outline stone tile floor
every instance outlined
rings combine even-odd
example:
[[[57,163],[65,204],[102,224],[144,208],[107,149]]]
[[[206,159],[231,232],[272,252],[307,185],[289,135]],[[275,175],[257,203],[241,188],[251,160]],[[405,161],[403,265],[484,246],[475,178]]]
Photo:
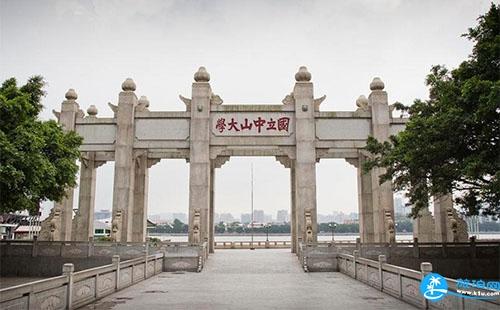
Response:
[[[200,273],[163,273],[111,295],[83,308],[87,310],[94,309],[142,309],[146,310],[163,309],[346,309],[350,310],[361,309],[415,309],[414,307],[338,272],[324,273],[306,273],[301,269],[297,257],[286,249],[264,249],[255,251],[245,250],[220,250],[210,256],[204,270]]]

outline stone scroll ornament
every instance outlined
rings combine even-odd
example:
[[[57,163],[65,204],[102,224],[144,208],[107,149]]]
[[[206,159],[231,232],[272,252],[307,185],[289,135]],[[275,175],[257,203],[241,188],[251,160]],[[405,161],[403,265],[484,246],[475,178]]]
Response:
[[[193,227],[193,243],[198,244],[201,242],[200,229],[200,209],[198,208],[194,210]]]
[[[469,237],[467,230],[467,223],[463,219],[459,217],[456,211],[453,207],[447,207],[446,212],[449,224],[448,228],[451,234],[453,242],[467,242]]]
[[[458,242],[458,223],[456,219],[454,218],[453,209],[452,207],[448,207],[446,211],[447,211],[447,215],[449,220],[451,233],[452,233],[453,242]]]
[[[60,241],[57,239],[59,231],[58,227],[60,227],[61,223],[61,209],[55,206],[50,212],[49,216],[44,220],[43,220],[41,224],[41,228],[39,236],[39,240],[48,241]]]
[[[310,209],[309,208],[305,210],[305,221],[306,239],[306,243],[308,244],[313,243],[313,231],[312,214]]]
[[[112,221],[112,237],[113,241],[118,242],[120,242],[121,237],[122,219],[122,210],[117,210],[115,213],[115,214]]]
[[[386,230],[388,234],[388,239],[390,243],[394,243],[395,241],[395,226],[394,221],[392,217],[391,212],[388,210],[385,211],[385,216]]]
[[[50,220],[49,224],[50,230],[50,235],[49,240],[52,241],[56,241],[57,237],[60,233],[61,219],[61,210],[58,208],[54,208],[53,216]]]

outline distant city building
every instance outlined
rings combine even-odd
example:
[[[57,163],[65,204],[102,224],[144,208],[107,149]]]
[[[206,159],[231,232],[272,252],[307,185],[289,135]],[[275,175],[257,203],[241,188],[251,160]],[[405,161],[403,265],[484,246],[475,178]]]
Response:
[[[404,202],[403,197],[399,196],[395,196],[394,199],[394,209],[395,215],[398,215],[405,216],[409,214],[411,210],[410,209],[412,208],[406,207]]]
[[[94,219],[96,220],[100,220],[107,219],[111,218],[111,211],[109,210],[104,210],[104,209],[94,213]]]
[[[359,222],[359,220],[357,219],[345,219],[343,222],[343,224],[358,224]]]
[[[276,222],[280,223],[284,223],[289,222],[289,215],[287,210],[279,210],[277,211]]]
[[[263,223],[265,220],[264,215],[264,211],[262,210],[254,210],[253,214],[254,216],[253,222]]]
[[[214,223],[217,224],[221,222],[221,219],[220,214],[216,213],[214,213]]]
[[[220,216],[219,222],[230,223],[236,222],[232,214],[230,213],[221,213]]]
[[[329,214],[331,215],[318,214],[317,217],[317,222],[320,223],[329,223],[334,221],[333,216],[333,215]]]
[[[272,215],[268,214],[264,214],[264,223],[272,223],[273,221]]]
[[[242,213],[241,216],[241,223],[246,224],[250,223],[251,221],[251,214],[247,213]]]

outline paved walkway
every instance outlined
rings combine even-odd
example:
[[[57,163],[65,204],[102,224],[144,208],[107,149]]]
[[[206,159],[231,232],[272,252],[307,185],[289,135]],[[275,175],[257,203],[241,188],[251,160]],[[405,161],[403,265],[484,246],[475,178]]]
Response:
[[[145,310],[164,309],[322,309],[415,309],[414,307],[379,291],[338,272],[320,273],[304,273],[295,255],[291,254],[288,249],[282,250],[265,249],[267,250],[220,250],[210,256],[205,269],[200,273],[163,273],[107,297],[91,305],[84,307],[84,309],[141,309]]]

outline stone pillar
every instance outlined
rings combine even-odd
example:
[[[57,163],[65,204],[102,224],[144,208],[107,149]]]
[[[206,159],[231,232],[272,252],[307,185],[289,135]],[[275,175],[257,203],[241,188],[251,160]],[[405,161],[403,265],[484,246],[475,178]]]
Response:
[[[119,242],[130,242],[132,239],[132,208],[134,201],[134,181],[135,167],[133,149],[135,129],[134,128],[135,107],[138,102],[137,98],[134,92],[136,88],[134,81],[128,77],[122,84],[122,91],[119,95],[119,100],[115,115],[117,125],[116,129],[115,158],[114,188],[113,193],[113,216],[111,234],[113,240]]]
[[[428,208],[420,209],[418,218],[413,219],[413,235],[414,239],[417,238],[419,242],[435,242],[435,229],[436,225],[433,217]]]
[[[66,189],[64,198],[60,201],[54,203],[54,206],[48,218],[41,223],[40,240],[63,241],[70,241],[71,237],[73,210],[74,189],[71,188]],[[69,89],[65,95],[66,100],[63,101],[61,105],[61,112],[52,111],[58,119],[58,121],[66,132],[75,130],[76,119],[84,116],[83,112],[76,101],[78,97],[74,89]]]
[[[190,127],[190,152],[189,159],[190,163],[189,214],[189,243],[200,243],[209,238],[209,219],[211,179],[211,166],[209,154],[210,120],[210,101],[212,94],[209,82],[210,76],[204,67],[200,67],[194,76],[195,81],[192,85],[191,114]]]
[[[89,241],[89,238],[93,238],[94,234],[94,214],[95,200],[96,178],[96,168],[105,162],[97,162],[95,159],[95,152],[84,152],[81,155],[80,180],[79,189],[78,211],[73,220],[73,225],[72,240],[77,241]]]
[[[394,215],[393,194],[391,182],[379,183],[379,176],[386,171],[382,168],[374,168],[371,172],[373,215],[374,242],[389,242],[395,237],[394,222]],[[372,136],[381,142],[388,140],[390,131],[390,110],[388,104],[387,92],[384,91],[384,83],[380,80],[382,79],[375,77],[370,85],[371,93],[368,99],[371,107],[372,119]]]
[[[149,168],[155,163],[159,162],[159,159],[148,159],[147,151],[138,151],[135,155],[134,189],[133,199],[132,226],[132,242],[145,242],[147,233],[147,220],[148,200]]]
[[[453,206],[453,199],[451,194],[434,197],[434,206],[435,228],[435,238],[436,242],[467,242],[469,237],[468,234],[467,224],[463,219],[459,217]]]
[[[209,253],[214,253],[215,245],[215,235],[214,230],[215,226],[214,220],[215,198],[215,177],[216,169],[221,167],[231,158],[228,156],[217,156],[216,158],[211,160],[210,179],[210,196],[209,217],[208,215],[209,224],[208,239]]]
[[[359,228],[360,230],[360,241],[363,243],[369,243],[374,242],[373,204],[372,185],[372,179],[371,172],[365,172],[363,169],[363,165],[367,158],[367,157],[360,152],[358,154],[358,158],[348,158],[345,160],[356,167],[357,171],[358,199]]]
[[[296,211],[298,215],[297,228],[297,234],[301,237],[304,242],[317,242],[317,220],[316,197],[316,173],[315,168],[316,162],[315,137],[315,107],[313,93],[313,84],[310,82],[311,76],[306,67],[301,67],[295,76],[296,82],[293,92],[295,104],[295,126],[296,144],[295,177],[295,199]],[[311,227],[311,235],[307,238],[306,217],[306,212],[310,215]]]
[[[296,198],[295,196],[296,194],[295,185],[296,187],[295,169],[292,161],[290,169],[290,187],[291,201],[290,205],[291,211],[290,215],[291,235],[291,249],[292,253],[297,253],[298,251],[297,229],[297,225],[298,219],[297,221],[296,202]]]
[[[215,193],[214,189],[215,183],[215,169],[214,165],[212,165],[210,173],[210,197],[209,218],[209,236],[208,240],[209,240],[208,244],[209,248],[209,253],[214,253],[215,244],[214,227],[214,208],[215,196],[214,198]]]
[[[447,222],[447,208],[453,208],[453,201],[451,195],[445,195],[443,196],[434,197],[434,207],[435,229],[435,238],[436,242],[452,242],[452,237],[449,237],[449,228]]]

